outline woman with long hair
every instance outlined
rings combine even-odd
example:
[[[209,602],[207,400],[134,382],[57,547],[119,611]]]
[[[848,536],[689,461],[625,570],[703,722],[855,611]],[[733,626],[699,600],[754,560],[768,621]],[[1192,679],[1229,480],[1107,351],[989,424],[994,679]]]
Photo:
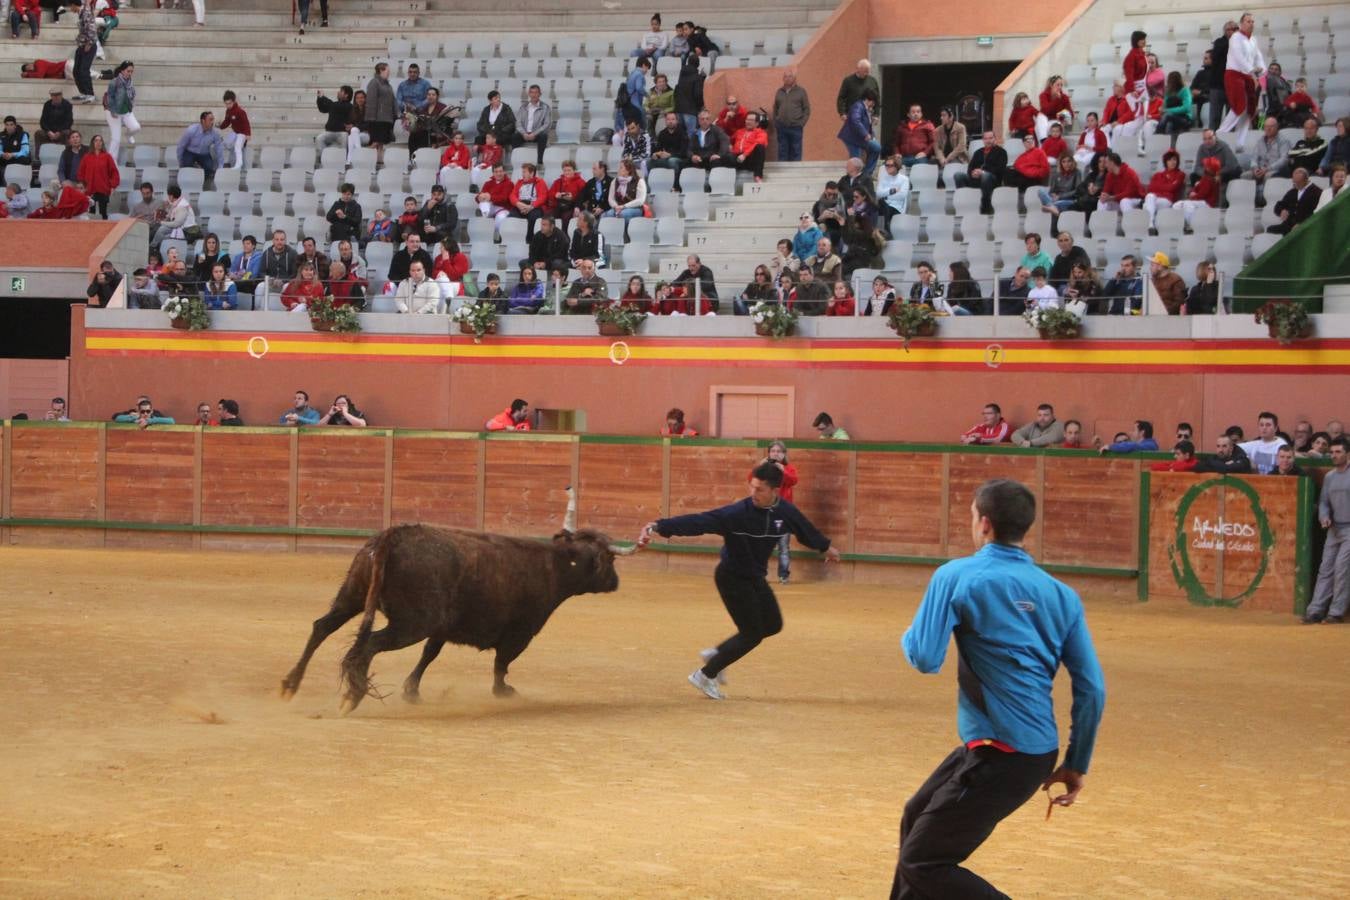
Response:
[[[1014,97],[1012,109],[1009,115],[1008,131],[1009,137],[1020,139],[1027,134],[1035,134],[1037,110],[1032,104],[1028,94],[1024,92],[1019,92]]]
[[[544,297],[544,285],[538,281],[537,274],[532,266],[522,266],[520,276],[509,297],[508,314],[533,314],[537,313],[542,304]]]
[[[952,315],[973,315],[981,312],[983,297],[979,285],[971,275],[968,264],[963,261],[949,263],[949,280],[946,293],[947,304]]]
[[[616,177],[611,183],[609,201],[610,208],[603,213],[604,216],[628,219],[643,217],[647,194],[647,186],[632,159],[625,157],[618,164]]]
[[[202,293],[203,300],[207,308],[215,310],[232,310],[238,307],[236,286],[227,276],[228,266],[218,261],[212,267],[211,275],[204,285]]]
[[[773,299],[774,295],[774,285],[772,276],[767,265],[756,265],[752,276],[752,280],[733,303],[733,308],[736,315],[747,315],[751,306],[756,303]]]
[[[643,277],[639,275],[634,275],[629,278],[625,291],[619,299],[620,305],[627,307],[634,307],[643,311],[651,311],[652,298],[647,289]]]
[[[879,274],[872,280],[872,293],[862,314],[868,316],[876,314],[883,315],[888,315],[896,299],[896,291],[885,276]]]
[[[1168,73],[1163,100],[1162,113],[1158,131],[1162,133],[1171,135],[1183,133],[1191,128],[1194,107],[1190,90],[1183,81],[1180,72],[1175,71]]]
[[[223,264],[227,273],[230,269],[230,256],[222,250],[218,235],[214,233],[208,233],[203,240],[201,252],[197,255],[193,265],[193,269],[196,280],[203,283],[209,281],[212,277],[213,268],[218,264]]]
[[[1076,201],[1077,192],[1082,180],[1082,175],[1079,171],[1075,157],[1066,152],[1058,158],[1056,166],[1051,172],[1048,186],[1038,191],[1042,210],[1055,216],[1059,213],[1073,208]]]
[[[831,317],[851,317],[856,315],[856,301],[851,291],[849,282],[842,279],[833,283],[832,288],[832,295],[827,303],[825,315]]]
[[[77,171],[77,176],[96,203],[100,218],[108,220],[108,204],[111,193],[120,185],[120,175],[115,159],[107,152],[102,135],[96,134],[92,139],[90,148],[81,159]]]

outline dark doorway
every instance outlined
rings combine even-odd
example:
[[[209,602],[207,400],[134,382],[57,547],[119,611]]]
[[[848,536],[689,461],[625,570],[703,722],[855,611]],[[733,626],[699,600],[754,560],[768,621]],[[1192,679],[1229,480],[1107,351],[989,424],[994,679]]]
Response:
[[[0,300],[0,358],[66,359],[70,354],[71,318],[70,305],[72,301],[65,299],[7,298]]]
[[[920,65],[890,65],[882,67],[881,80],[883,99],[881,143],[888,153],[893,150],[895,129],[905,117],[911,104],[917,103],[922,106],[926,117],[937,124],[939,119],[938,113],[944,105],[959,109],[958,118],[967,126],[970,140],[975,140],[991,123],[994,90],[1021,61]]]

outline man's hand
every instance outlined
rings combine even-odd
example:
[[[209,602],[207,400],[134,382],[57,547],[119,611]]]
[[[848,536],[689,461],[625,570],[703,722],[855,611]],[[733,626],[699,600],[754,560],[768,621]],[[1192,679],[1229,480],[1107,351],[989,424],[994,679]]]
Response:
[[[643,526],[639,533],[637,540],[637,545],[640,550],[648,545],[655,537],[655,528],[656,522],[652,521]]]
[[[984,171],[980,168],[977,168],[970,171],[970,177],[978,179],[982,177]]]
[[[1049,794],[1050,786],[1056,783],[1063,783],[1068,789],[1064,794],[1050,799],[1050,807],[1059,806],[1068,807],[1074,803],[1084,786],[1084,775],[1065,766],[1061,766],[1042,783],[1042,790]]]
[[[824,560],[827,564],[832,563],[838,563],[840,560],[840,553],[836,546],[831,545],[824,553]]]
[[[1323,529],[1330,529],[1332,525],[1332,519],[1325,517],[1321,517],[1319,521]]]

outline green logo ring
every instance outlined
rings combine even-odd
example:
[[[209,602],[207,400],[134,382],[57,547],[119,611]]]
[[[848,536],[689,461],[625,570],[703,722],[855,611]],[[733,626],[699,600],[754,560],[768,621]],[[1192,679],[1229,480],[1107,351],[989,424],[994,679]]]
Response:
[[[1274,548],[1275,538],[1256,489],[1241,480],[1226,476],[1198,483],[1187,490],[1180,500],[1177,510],[1173,545],[1168,548],[1169,561],[1175,582],[1185,590],[1189,601],[1195,605],[1237,607],[1257,590],[1268,568]],[[1251,505],[1259,533],[1261,557],[1258,569],[1245,589],[1230,597],[1211,596],[1199,579],[1190,560],[1186,522],[1191,506],[1206,491],[1220,487],[1232,488],[1246,496]]]

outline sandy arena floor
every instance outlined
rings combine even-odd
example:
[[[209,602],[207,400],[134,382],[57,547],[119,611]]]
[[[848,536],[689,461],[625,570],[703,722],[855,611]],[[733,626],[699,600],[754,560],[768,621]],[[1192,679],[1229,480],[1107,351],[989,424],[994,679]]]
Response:
[[[448,647],[425,677],[423,706],[368,701],[349,719],[336,718],[336,665],[355,623],[322,646],[296,699],[284,704],[275,691],[344,574],[347,556],[42,551],[5,548],[0,554],[5,589],[0,634],[0,678],[9,687],[0,709],[0,897],[43,897],[882,897],[891,881],[901,805],[954,743],[955,657],[941,676],[924,678],[906,667],[896,648],[918,598],[882,588],[797,584],[781,591],[787,629],[730,671],[730,701],[715,705],[684,683],[699,650],[731,630],[708,578],[630,574],[619,594],[569,600],[512,669],[519,698],[497,701],[490,693],[491,655]],[[1045,803],[1034,800],[1004,823],[971,864],[1013,897],[1344,898],[1350,886],[1341,858],[1350,821],[1350,791],[1342,777],[1350,736],[1346,699],[1350,629],[1298,627],[1291,617],[1089,601],[1089,616],[1108,677],[1109,699],[1095,764],[1080,804],[1045,821]],[[375,659],[377,682],[395,689],[417,658],[417,647]]]

